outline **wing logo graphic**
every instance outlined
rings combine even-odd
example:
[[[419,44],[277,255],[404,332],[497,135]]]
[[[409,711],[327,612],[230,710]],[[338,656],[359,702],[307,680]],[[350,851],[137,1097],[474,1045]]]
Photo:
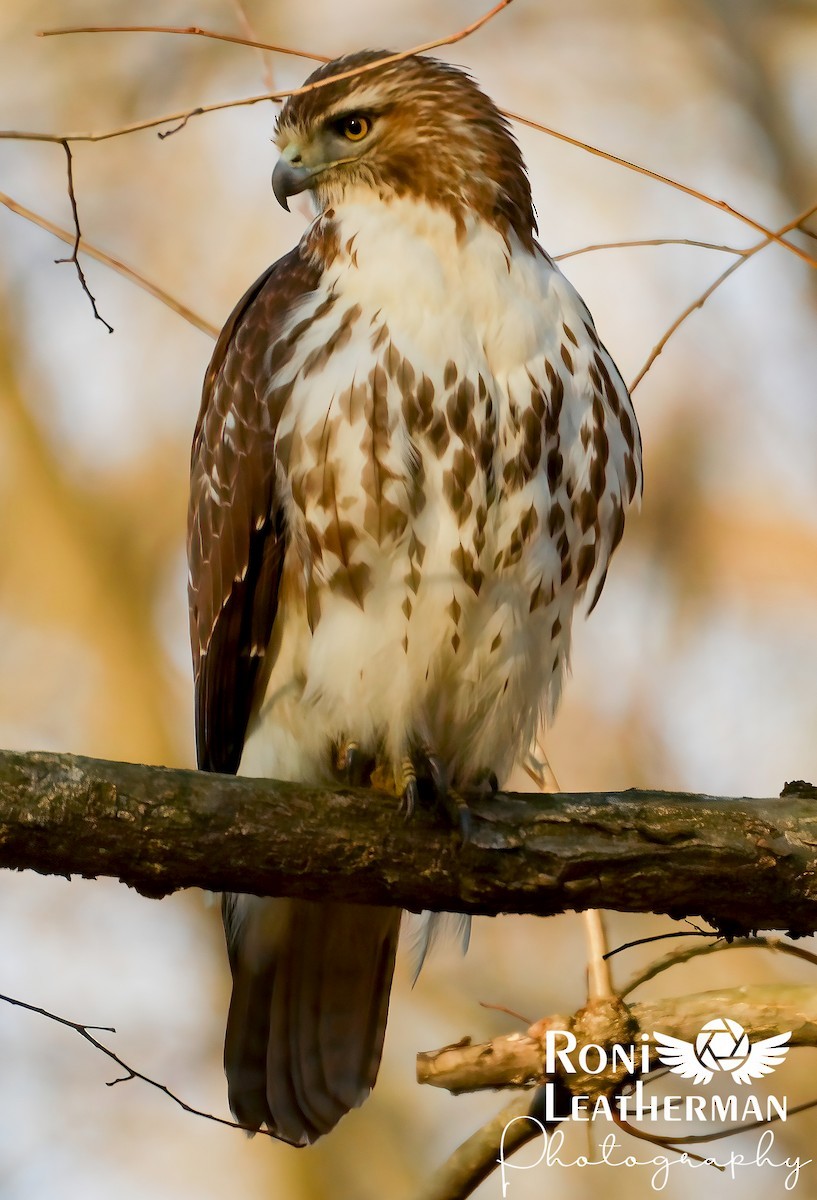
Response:
[[[654,1032],[657,1055],[662,1064],[685,1079],[690,1079],[696,1084],[708,1084],[716,1072],[728,1072],[735,1083],[746,1084],[770,1074],[784,1061],[789,1049],[790,1032],[783,1033],[752,1043],[742,1026],[737,1022],[728,1018],[717,1018],[705,1023],[694,1042]]]

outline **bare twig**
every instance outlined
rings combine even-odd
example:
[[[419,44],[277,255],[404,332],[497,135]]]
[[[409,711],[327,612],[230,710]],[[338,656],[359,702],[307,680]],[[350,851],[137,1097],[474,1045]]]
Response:
[[[650,369],[674,334],[693,312],[702,307],[711,296],[729,277],[752,257],[767,246],[773,241],[787,245],[792,243],[782,242],[782,235],[796,228],[817,210],[817,204],[812,204],[809,208],[790,221],[773,235],[768,236],[744,252],[741,257],[734,262],[691,304],[685,309],[666,331],[653,348],[645,363],[629,386],[630,393],[634,391]]]
[[[691,1145],[702,1144],[727,1138],[764,1128],[773,1123],[782,1119],[782,1114],[775,1113],[752,1122],[727,1128],[716,1132],[707,1132],[703,1134],[662,1138],[643,1130],[622,1118],[611,1105],[611,1114],[615,1123],[624,1131],[635,1137],[661,1146],[666,1149],[675,1150],[680,1153],[683,1147]],[[793,1116],[817,1106],[817,1098],[787,1109],[785,1119],[787,1120]],[[708,1160],[713,1167],[719,1165]],[[696,1156],[688,1152],[691,1158]]]
[[[322,56],[203,29],[199,27],[180,28],[155,26],[77,27],[42,31],[39,36],[49,36],[72,33],[115,32],[164,32],[209,37],[244,45],[259,49],[292,54],[325,62],[332,60]],[[480,17],[453,34],[422,43],[410,49],[387,56],[375,62],[338,75],[315,86],[323,86],[414,55],[424,53],[448,45],[453,45],[471,36],[511,4],[514,0],[499,0],[494,6]],[[290,94],[297,94],[313,89],[309,86],[290,93],[280,93],[281,97]]]
[[[189,1105],[166,1086],[130,1066],[113,1051],[92,1035],[91,1031],[116,1033],[115,1028],[84,1024],[67,1019],[40,1007],[33,1005],[0,993],[0,1001],[39,1015],[73,1030],[96,1049],[116,1064],[126,1074],[108,1082],[108,1087],[137,1078],[161,1092],[186,1112],[225,1126],[252,1133],[257,1131],[249,1127]],[[272,1136],[266,1129],[260,1129],[261,1134]]]
[[[530,1114],[531,1104],[536,1102],[529,1092],[508,1104],[459,1146],[417,1194],[415,1200],[466,1200],[499,1166],[499,1154],[505,1160],[542,1134],[542,1123],[538,1120],[525,1120]],[[552,1127],[559,1122],[547,1122],[546,1127]]]
[[[470,36],[510,4],[513,0],[500,0],[497,4],[481,17],[454,34],[427,42],[363,66],[296,89],[280,91],[196,108],[134,124],[101,134],[73,134],[58,138],[52,135],[23,134],[17,131],[0,132],[0,136],[27,137],[37,140],[100,140],[174,121],[179,129],[192,117],[227,107],[253,104],[266,100],[279,100],[291,95],[297,95],[351,77],[404,58],[456,43]],[[671,187],[723,211],[754,228],[816,268],[817,260],[767,227],[723,200],[719,200],[690,186],[573,137],[510,110],[502,110],[508,118]],[[319,61],[330,61],[321,56],[196,27],[126,26],[72,27],[42,32],[41,36],[85,32],[160,32],[209,37],[263,49],[313,58]]]
[[[796,255],[812,267],[817,268],[817,260],[783,237],[781,231],[774,232],[723,200],[719,200],[688,185],[611,153],[513,112],[502,110],[506,117],[597,156],[680,191],[689,196],[727,213],[765,235],[768,240],[776,242]]]
[[[0,130],[0,139],[11,140],[22,140],[61,144],[65,142],[101,142],[171,123],[186,122],[196,116],[238,107],[251,106],[262,102],[278,100],[290,94],[286,92],[279,93],[267,93],[205,105],[135,122],[102,132],[80,132],[61,135],[29,131],[13,130]]]
[[[328,57],[286,46],[261,42],[250,33],[245,37],[206,29],[198,26],[178,27],[155,25],[132,25],[128,26],[88,26],[66,27],[38,31],[36,37],[48,37],[77,34],[118,33],[155,33],[202,37],[256,49],[261,51],[279,53],[309,60],[324,62],[332,61]],[[233,0],[235,7],[239,8],[239,0]]]
[[[614,1122],[622,1131],[637,1139],[642,1140],[680,1154],[682,1151],[669,1141],[643,1130],[627,1121],[620,1115],[615,1106],[611,1106],[611,1115]],[[702,1164],[711,1166],[723,1173],[725,1166],[691,1152],[686,1152],[689,1158]]]
[[[634,990],[675,966],[679,965],[700,957],[735,949],[767,949],[795,957],[817,966],[817,956],[801,947],[774,937],[754,937],[750,938],[736,938],[729,941],[722,939],[707,944],[676,950],[655,961],[633,977],[622,992],[622,996],[629,996]]]
[[[723,252],[742,256],[746,254],[747,250],[732,246],[685,238],[668,238],[639,239],[592,244],[551,256],[554,261],[563,261],[583,254],[602,250],[647,247],[674,246],[687,246]]]
[[[296,96],[430,50],[454,44],[470,36],[510,4],[513,0],[500,0],[497,4],[480,18],[453,34],[427,42],[342,73],[294,89],[284,90],[201,106],[149,119],[99,133],[90,132],[56,135],[17,130],[0,131],[0,138],[66,143],[76,141],[101,141],[166,124],[173,124],[173,128],[162,136],[181,130],[192,117],[229,108],[253,105],[261,102],[281,100],[288,96]],[[813,267],[817,267],[817,260],[764,225],[728,204],[675,180],[544,125],[520,114],[502,110],[507,117],[612,162],[669,186],[732,215],[781,245]],[[137,29],[189,33],[232,40],[265,48],[266,44],[250,43],[249,39],[238,39],[193,27],[182,29],[146,27],[118,27],[130,31]],[[85,32],[103,31],[103,27],[82,27]],[[48,33],[77,32],[77,29],[48,31]],[[112,31],[113,27],[105,27],[105,31]]]
[[[414,1200],[466,1200],[486,1178],[497,1169],[499,1149],[506,1160],[523,1146],[541,1135],[542,1127],[537,1121],[525,1120],[531,1108],[532,1095],[528,1094],[515,1099],[481,1127],[456,1149],[446,1162],[418,1192]]]
[[[179,131],[192,117],[236,107],[249,106],[268,101],[280,101],[289,96],[301,95],[348,78],[354,77],[380,67],[432,49],[458,42],[474,33],[510,4],[513,0],[500,0],[492,9],[474,22],[455,33],[411,48],[295,89],[287,89],[201,106],[136,122],[100,133],[87,132],[58,135],[16,130],[0,130],[0,139],[41,141],[56,143],[87,141],[99,142],[172,123],[176,126],[164,135]]]
[[[73,218],[75,231],[71,256],[54,260],[56,264],[73,263],[82,288],[89,298],[95,318],[106,327],[109,333],[113,333],[114,329],[99,313],[95,299],[88,286],[83,269],[79,261],[78,254],[81,238],[81,231],[73,180],[73,157],[68,141],[62,140],[62,144],[66,155],[67,163],[67,187]]]
[[[84,254],[109,267],[160,301],[202,332],[215,339],[218,335],[217,327],[204,319],[133,268],[90,243],[82,236],[79,244]],[[66,230],[16,201],[5,193],[0,192],[0,203],[16,214],[39,226],[71,246],[75,240],[75,234]]]
[[[689,937],[721,937],[716,931],[704,930],[694,926],[692,930],[674,931],[632,940],[607,951],[604,958],[608,959],[627,950],[658,941]]]
[[[533,1023],[531,1019],[506,1006],[500,1004],[483,1001],[478,1001],[479,1005],[487,1010],[499,1012],[509,1016],[518,1021],[527,1029]]]

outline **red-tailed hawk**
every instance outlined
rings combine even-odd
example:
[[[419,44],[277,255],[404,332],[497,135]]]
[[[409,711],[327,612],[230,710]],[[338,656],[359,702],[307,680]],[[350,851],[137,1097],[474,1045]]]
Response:
[[[641,482],[639,432],[629,396],[583,302],[539,245],[525,166],[506,121],[467,74],[430,58],[410,57],[291,98],[280,113],[273,187],[278,200],[310,190],[318,213],[299,243],[252,286],[227,321],[207,373],[192,454],[189,557],[199,767],[311,783],[369,781],[373,767],[389,774],[409,811],[424,777],[439,797],[507,773],[556,706],[568,653],[573,609],[586,592],[592,609]],[[231,1106],[239,1121],[301,1146],[329,1130],[373,1086],[381,1053],[400,917],[398,910],[231,895],[223,908],[234,984],[224,1051]],[[385,55],[366,51],[319,67],[310,82],[354,70]]]

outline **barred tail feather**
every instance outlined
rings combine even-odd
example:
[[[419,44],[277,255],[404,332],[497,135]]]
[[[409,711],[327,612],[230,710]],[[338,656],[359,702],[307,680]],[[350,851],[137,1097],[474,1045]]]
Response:
[[[255,1131],[265,1125],[278,1137],[296,1146],[304,1146],[331,1130],[346,1112],[364,1101],[374,1083],[380,1063],[400,920],[400,910],[345,904],[225,896],[224,913],[233,978],[233,989],[224,1048],[231,1107],[238,1121]]]

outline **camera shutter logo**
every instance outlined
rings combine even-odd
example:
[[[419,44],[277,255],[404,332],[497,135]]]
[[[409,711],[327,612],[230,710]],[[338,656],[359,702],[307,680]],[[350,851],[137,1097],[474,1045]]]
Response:
[[[653,1033],[659,1060],[672,1071],[697,1084],[710,1082],[716,1072],[728,1072],[736,1083],[743,1084],[770,1074],[783,1062],[789,1049],[790,1032],[782,1033],[752,1043],[741,1025],[730,1018],[715,1018],[703,1026],[694,1043],[659,1033]]]

